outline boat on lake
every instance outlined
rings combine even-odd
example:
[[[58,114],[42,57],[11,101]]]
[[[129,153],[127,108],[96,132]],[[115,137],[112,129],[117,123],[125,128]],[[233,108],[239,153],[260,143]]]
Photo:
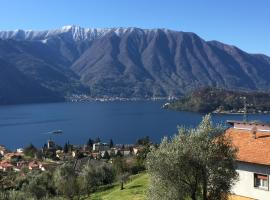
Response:
[[[63,131],[61,130],[55,130],[48,133],[59,135],[59,134],[63,134]]]

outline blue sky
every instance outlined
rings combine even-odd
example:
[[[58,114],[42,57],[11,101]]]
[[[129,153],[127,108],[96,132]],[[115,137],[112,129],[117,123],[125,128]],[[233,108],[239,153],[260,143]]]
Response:
[[[270,55],[270,0],[0,0],[0,30],[27,29],[34,29],[40,30],[44,29],[57,28],[67,25],[75,24],[84,27],[96,27],[100,28],[107,27],[129,27],[152,28],[167,28],[197,33],[198,35],[207,40],[218,40],[226,43],[235,45],[248,52],[255,53],[263,53]]]

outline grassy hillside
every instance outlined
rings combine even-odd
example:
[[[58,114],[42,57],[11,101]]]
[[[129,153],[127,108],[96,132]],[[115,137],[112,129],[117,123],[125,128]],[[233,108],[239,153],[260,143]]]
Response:
[[[146,194],[148,186],[148,174],[144,173],[133,176],[129,179],[131,180],[124,186],[125,188],[124,190],[120,190],[120,185],[116,185],[109,189],[102,191],[97,192],[93,194],[89,200],[139,200],[145,200],[146,198]]]

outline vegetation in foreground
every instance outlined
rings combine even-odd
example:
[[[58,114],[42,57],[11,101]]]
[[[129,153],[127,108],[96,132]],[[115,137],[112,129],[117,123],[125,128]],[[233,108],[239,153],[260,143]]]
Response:
[[[110,159],[91,159],[87,158],[86,163],[77,168],[78,158],[75,163],[67,161],[57,166],[52,170],[45,171],[35,170],[30,171],[23,169],[18,173],[12,171],[8,171],[0,174],[0,178],[7,178],[11,183],[9,188],[0,188],[0,199],[7,200],[23,200],[27,199],[32,200],[70,200],[75,199],[88,200],[119,200],[123,199],[132,200],[141,200],[145,199],[156,200],[227,200],[233,183],[237,180],[238,175],[235,169],[236,150],[232,145],[230,139],[225,137],[223,128],[212,124],[211,115],[206,115],[198,127],[194,129],[179,128],[179,133],[170,139],[164,138],[160,145],[154,145],[149,142],[149,138],[144,138],[137,142],[145,147],[134,156],[129,155],[125,157],[121,154],[117,154]],[[145,165],[147,168],[147,174],[143,172]]]
[[[119,184],[117,184],[112,187],[102,191],[98,191],[92,195],[91,194],[91,198],[88,199],[91,200],[143,200],[147,199],[148,181],[148,175],[147,173],[143,173],[131,177],[129,181],[127,183],[124,188],[124,190],[120,190],[119,188],[120,188]]]
[[[198,127],[194,129],[189,129],[181,128],[178,135],[176,135],[170,140],[164,137],[164,139],[158,148],[153,148],[147,156],[147,166],[150,177],[149,196],[149,200],[177,200],[181,199],[204,200],[227,200],[230,192],[232,184],[237,180],[238,175],[235,168],[236,149],[232,145],[230,139],[225,137],[223,128],[213,126],[210,115],[206,115]]]
[[[36,160],[36,164],[48,158],[43,158],[46,151],[47,147],[41,152],[32,145],[24,148],[24,154],[20,154],[19,162],[17,158],[8,159],[7,155],[18,155],[15,153],[6,153],[1,162],[3,167],[7,164],[11,167],[6,170],[0,170],[0,199],[3,200],[54,200],[59,199],[63,200],[80,199],[84,199],[91,198],[91,195],[103,189],[116,187],[124,193],[125,185],[128,181],[130,176],[133,176],[145,170],[144,161],[150,148],[151,143],[149,137],[145,137],[138,140],[136,144],[140,146],[135,153],[133,148],[129,147],[127,151],[122,147],[122,152],[109,151],[105,150],[102,156],[102,151],[91,149],[88,154],[82,154],[83,150],[77,149],[77,153],[74,157],[68,155],[75,152],[70,150],[70,145],[66,144],[63,149],[63,159],[54,161],[55,166],[41,170],[38,164],[34,167],[29,164],[15,170],[17,163],[28,163],[26,159]],[[53,154],[49,156],[55,158],[55,153],[56,148],[53,148]],[[88,143],[89,148],[93,143],[90,139]],[[107,148],[111,145],[114,150],[112,139]],[[95,146],[102,144],[99,142],[92,145]],[[94,157],[95,153],[98,156]],[[13,163],[12,165],[8,163]]]
[[[270,113],[270,94],[268,93],[231,91],[223,89],[212,88],[206,87],[208,88],[202,88],[195,91],[188,96],[176,101],[172,103],[166,104],[165,107],[166,108],[182,111],[188,111],[205,113],[209,113],[213,112],[218,113],[242,113],[244,112],[243,108],[246,100],[247,112],[250,113]]]

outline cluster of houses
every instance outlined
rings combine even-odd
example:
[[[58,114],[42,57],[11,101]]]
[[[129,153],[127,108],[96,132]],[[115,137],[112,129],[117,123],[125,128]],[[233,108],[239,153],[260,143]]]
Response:
[[[16,152],[10,152],[4,147],[6,146],[1,145],[0,148],[1,161],[0,162],[0,170],[5,171],[20,171],[24,168],[28,169],[29,170],[36,170],[36,169],[44,171],[47,169],[47,164],[40,161],[34,160],[24,159],[24,154],[25,153],[21,152],[21,149]]]
[[[138,152],[144,148],[143,146],[127,145],[117,145],[112,147],[107,143],[103,143],[101,142],[95,143],[91,146],[83,145],[85,146],[78,146],[70,145],[71,147],[68,152],[65,152],[64,149],[59,149],[53,140],[49,139],[45,147],[42,148],[41,152],[50,152],[57,160],[54,162],[50,160],[50,162],[46,161],[45,163],[44,158],[26,158],[24,154],[24,149],[21,148],[16,150],[16,152],[12,152],[7,150],[5,146],[0,145],[0,171],[20,171],[24,168],[27,168],[29,170],[40,170],[44,171],[51,167],[55,166],[63,161],[67,158],[71,158],[75,159],[79,157],[88,157],[92,159],[99,159],[111,157],[118,155],[123,156],[132,156],[137,155]]]
[[[60,159],[60,160],[70,155],[74,158],[75,158],[79,156],[90,157],[94,159],[99,159],[103,158],[106,154],[112,157],[116,155],[125,156],[133,156],[137,155],[138,152],[145,148],[144,146],[138,145],[127,144],[125,145],[116,145],[112,147],[109,143],[108,143],[99,142],[95,143],[91,146],[86,145],[82,146],[76,146],[72,145],[72,149],[69,153],[65,153],[64,150],[56,150],[56,157]]]

